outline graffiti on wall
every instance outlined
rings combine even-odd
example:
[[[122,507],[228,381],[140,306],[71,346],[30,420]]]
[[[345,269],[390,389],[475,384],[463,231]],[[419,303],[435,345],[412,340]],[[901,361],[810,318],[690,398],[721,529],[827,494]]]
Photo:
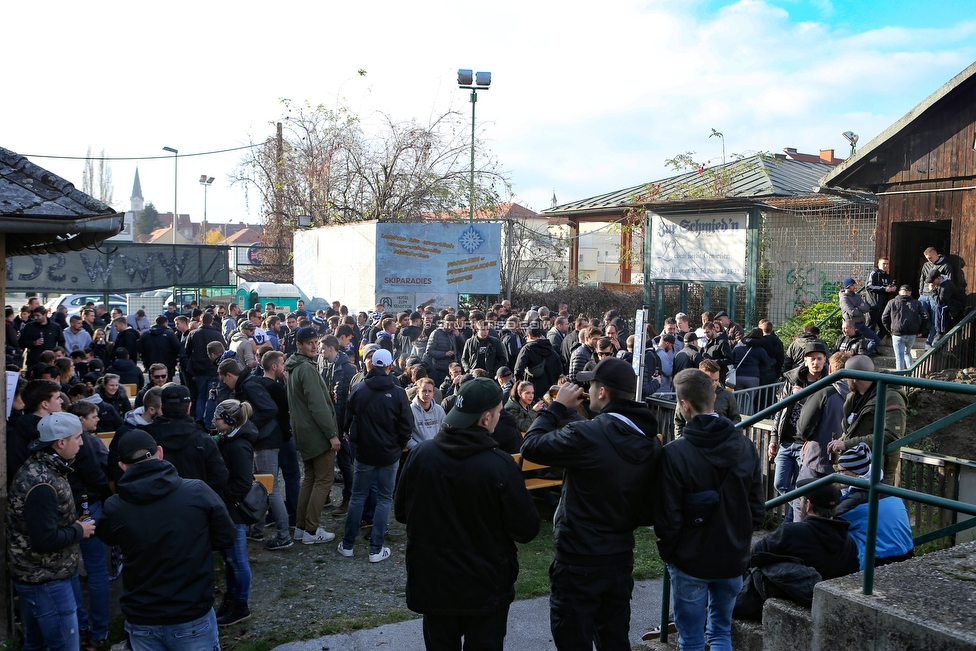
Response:
[[[804,308],[809,305],[820,302],[833,302],[840,289],[841,283],[836,281],[828,281],[826,272],[812,266],[804,268],[800,267],[791,269],[786,275],[786,283],[793,295],[792,309],[794,314],[798,314]]]

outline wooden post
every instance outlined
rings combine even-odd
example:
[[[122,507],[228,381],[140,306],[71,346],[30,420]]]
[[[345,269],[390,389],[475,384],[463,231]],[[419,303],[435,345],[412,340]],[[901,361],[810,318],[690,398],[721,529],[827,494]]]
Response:
[[[619,270],[619,282],[625,284],[630,284],[632,275],[632,232],[635,222],[635,217],[624,221],[621,228],[620,239]]]
[[[579,262],[579,222],[571,216],[568,221],[570,236],[569,259],[569,286],[574,287],[578,285]]]

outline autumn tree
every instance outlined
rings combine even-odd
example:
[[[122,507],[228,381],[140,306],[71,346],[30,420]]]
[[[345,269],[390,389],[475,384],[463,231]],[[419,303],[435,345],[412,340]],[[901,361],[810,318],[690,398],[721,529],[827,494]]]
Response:
[[[267,229],[285,250],[291,251],[291,234],[300,215],[309,215],[313,227],[369,220],[420,220],[424,215],[468,207],[470,184],[470,134],[464,114],[451,110],[435,115],[425,123],[416,120],[398,121],[386,114],[376,114],[370,121],[371,129],[365,128],[361,119],[342,106],[334,111],[322,105],[298,104],[282,99],[287,114],[283,117],[280,159],[277,138],[271,137],[253,147],[242,159],[231,182],[243,185],[249,193],[255,191],[262,205]],[[482,153],[476,168],[475,203],[480,207],[495,205],[501,192],[507,189],[507,181],[493,158]],[[484,152],[484,147],[476,144],[476,150]]]
[[[87,150],[82,175],[82,191],[107,205],[112,206],[114,191],[111,167],[107,164],[105,150],[101,150],[97,162],[92,156],[92,149],[90,145]]]
[[[204,239],[204,243],[208,245],[215,245],[225,239],[224,233],[220,229],[211,229],[205,234]]]

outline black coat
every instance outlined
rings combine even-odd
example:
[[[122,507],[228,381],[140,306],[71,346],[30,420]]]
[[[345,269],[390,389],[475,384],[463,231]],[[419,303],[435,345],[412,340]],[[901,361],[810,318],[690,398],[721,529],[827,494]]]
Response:
[[[178,361],[184,368],[186,364],[186,353],[177,336],[173,331],[162,325],[154,325],[140,337],[140,352],[143,365],[147,370],[153,363],[161,363],[167,366],[170,378],[174,377],[175,368]]]
[[[139,332],[131,327],[128,327],[117,334],[112,351],[110,361],[114,362],[117,357],[117,350],[124,347],[130,354],[130,359],[136,362],[140,350],[139,341],[140,337]]]
[[[118,374],[120,384],[135,384],[138,390],[142,389],[145,383],[143,371],[136,364],[131,358],[129,359],[117,359],[106,369],[106,373]]]
[[[491,614],[514,600],[514,584],[518,574],[517,542],[527,543],[539,533],[539,515],[525,486],[522,474],[511,455],[498,449],[497,444],[484,428],[458,429],[443,427],[432,440],[422,442],[411,450],[403,467],[395,497],[395,518],[407,526],[407,606],[413,611],[430,615],[474,616]]]
[[[824,581],[857,572],[860,568],[857,545],[848,533],[849,523],[842,519],[828,519],[808,514],[803,521],[782,524],[777,530],[757,542],[753,549],[753,553],[766,552],[799,558],[808,566],[817,570]]]
[[[254,424],[249,421],[239,428],[233,436],[222,435],[218,447],[228,473],[228,479],[220,495],[231,517],[235,524],[247,524],[241,515],[238,505],[242,499],[246,496],[254,481],[253,470],[253,447],[258,438],[258,431]]]
[[[49,319],[43,327],[35,320],[29,321],[20,332],[19,347],[27,350],[26,365],[28,369],[39,362],[41,353],[47,350],[52,350],[64,344],[62,329],[58,324]],[[36,340],[45,339],[41,345],[35,345]]]
[[[555,558],[570,565],[598,565],[631,560],[635,543],[633,533],[636,527],[653,523],[650,507],[654,500],[654,484],[661,450],[656,421],[645,404],[629,400],[616,400],[609,403],[593,420],[573,422],[560,427],[570,416],[569,410],[556,401],[541,411],[527,433],[522,448],[523,457],[532,462],[565,468],[561,497],[554,519]],[[640,432],[612,414],[623,416],[640,428]]]
[[[380,369],[373,369],[366,376],[364,381],[356,385],[350,393],[344,418],[343,431],[349,432],[350,440],[354,441],[356,460],[368,465],[387,466],[399,461],[403,449],[410,437],[414,424],[413,414],[405,391]]]
[[[206,350],[209,343],[216,341],[226,345],[224,338],[218,329],[213,326],[205,324],[190,332],[184,343],[185,353],[187,360],[187,370],[194,376],[216,376],[217,372],[214,362],[210,358]]]
[[[253,442],[254,449],[264,450],[269,449],[280,449],[283,443],[282,433],[278,423],[278,407],[268,391],[267,385],[260,376],[252,375],[250,368],[245,368],[238,378],[233,394],[237,400],[250,402],[253,412],[249,421],[254,427],[258,435]]]
[[[692,369],[698,369],[700,363],[705,359],[697,346],[693,347],[686,344],[681,350],[676,353],[673,363],[672,377],[678,374],[681,370]]]
[[[658,510],[655,525],[661,559],[676,566],[681,570],[699,579],[721,579],[741,576],[748,567],[753,529],[762,525],[765,513],[761,466],[756,446],[725,418],[699,414],[686,423],[682,437],[665,446],[661,468],[661,492],[656,501]]]
[[[518,380],[526,380],[531,382],[535,390],[535,400],[541,400],[543,396],[557,381],[562,372],[562,363],[561,359],[549,340],[545,338],[528,341],[520,350],[513,369],[514,377]],[[530,375],[530,369],[538,369],[540,364],[542,371],[540,375],[534,377]]]
[[[214,576],[213,551],[232,547],[237,536],[234,524],[220,498],[202,481],[181,479],[172,464],[165,460],[151,459],[131,466],[117,483],[118,494],[108,499],[96,527],[96,535],[106,544],[120,546],[125,557],[122,575],[124,589],[119,603],[128,621],[140,625],[165,625],[191,622],[210,612],[214,602]]]
[[[158,416],[145,429],[163,449],[165,458],[172,463],[181,477],[185,479],[199,479],[205,481],[216,493],[221,494],[228,479],[228,471],[214,440],[201,428],[199,424],[188,416],[173,418]]]

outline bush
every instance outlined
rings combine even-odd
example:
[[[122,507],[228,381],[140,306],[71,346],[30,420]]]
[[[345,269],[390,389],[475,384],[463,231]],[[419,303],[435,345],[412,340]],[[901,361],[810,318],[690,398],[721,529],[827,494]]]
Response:
[[[523,312],[533,305],[546,306],[555,311],[560,301],[569,304],[569,314],[574,317],[579,314],[584,314],[591,318],[601,318],[609,310],[616,309],[629,323],[633,323],[635,313],[643,307],[643,291],[625,292],[618,292],[599,287],[582,286],[556,289],[551,292],[534,292],[530,291],[514,293],[512,299],[513,307]]]
[[[839,307],[834,303],[815,303],[804,308],[799,315],[785,322],[777,328],[776,333],[787,348],[793,340],[802,330],[805,325],[809,323],[816,325],[832,314]],[[832,347],[834,343],[841,333],[841,325],[842,317],[839,311],[820,327],[820,339],[827,343],[828,347]]]

